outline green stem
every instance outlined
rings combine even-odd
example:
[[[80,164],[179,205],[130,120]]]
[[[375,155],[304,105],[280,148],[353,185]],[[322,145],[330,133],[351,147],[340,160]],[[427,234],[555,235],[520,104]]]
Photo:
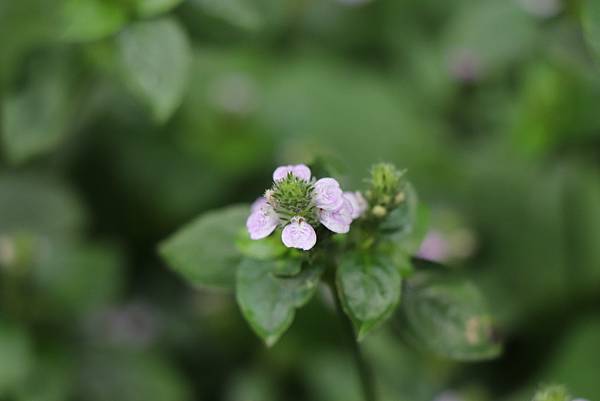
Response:
[[[352,350],[361,384],[365,401],[377,401],[372,371],[365,359],[359,344],[356,340],[353,326],[351,321],[345,313],[342,307],[340,298],[335,289],[335,284],[330,283],[330,287],[335,303],[336,309],[343,326],[343,330],[346,334],[347,341],[349,344]]]

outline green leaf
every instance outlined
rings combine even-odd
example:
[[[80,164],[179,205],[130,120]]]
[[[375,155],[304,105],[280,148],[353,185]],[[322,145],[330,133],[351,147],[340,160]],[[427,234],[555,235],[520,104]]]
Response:
[[[417,252],[426,234],[429,220],[429,211],[426,206],[419,202],[417,194],[412,184],[408,183],[405,188],[405,200],[399,207],[392,211],[382,224],[382,229],[387,232],[388,239],[400,246],[403,251],[411,254]]]
[[[117,32],[127,21],[127,10],[117,2],[104,0],[65,0],[61,2],[62,22],[59,26],[59,31],[58,35],[60,40],[78,42],[94,41],[108,36]]]
[[[14,163],[21,163],[33,157],[49,151],[60,144],[69,132],[69,126],[73,111],[73,87],[71,81],[71,73],[68,67],[68,62],[61,56],[44,58],[28,75],[28,79],[24,86],[15,92],[8,94],[2,104],[2,138],[7,158]]]
[[[242,260],[238,268],[236,291],[237,300],[243,315],[257,334],[270,346],[274,345],[281,336],[292,324],[296,309],[307,303],[317,288],[322,269],[314,266],[305,266],[302,272],[296,276],[291,278],[278,277],[277,273],[282,267],[275,261],[262,261],[249,258]],[[300,267],[301,260],[293,258],[296,264]]]
[[[252,240],[249,236],[247,230],[244,229],[239,232],[236,244],[242,254],[247,257],[262,260],[277,259],[289,250],[283,244],[279,235],[272,235],[266,238],[259,240]]]
[[[17,388],[26,378],[31,368],[33,368],[33,348],[28,333],[21,328],[0,320],[0,398],[3,398],[8,393],[14,392]]]
[[[48,310],[47,315],[55,314],[65,316],[79,315],[92,312],[115,301],[122,287],[121,273],[122,261],[119,253],[112,247],[100,245],[66,245],[49,241],[42,243],[43,247],[31,271],[32,282],[35,293],[43,297],[43,310]]]
[[[22,233],[43,235],[53,238],[75,237],[80,234],[85,222],[85,212],[75,195],[62,185],[48,177],[22,174],[0,174],[0,235],[10,239],[13,235]]]
[[[568,401],[572,399],[567,390],[564,386],[552,385],[538,390],[534,396],[533,401]]]
[[[250,209],[248,205],[236,205],[203,214],[164,242],[160,247],[160,252],[167,263],[193,285],[231,289],[234,288],[235,272],[240,260],[240,254],[235,245],[236,238],[241,227],[243,227],[249,214]]]
[[[143,17],[149,17],[153,16],[167,12],[182,2],[182,0],[135,0],[135,6],[137,14]]]
[[[400,301],[401,285],[401,279],[399,268],[390,260],[367,254],[349,254],[344,257],[338,267],[336,281],[339,294],[345,311],[354,323],[358,340],[362,340],[368,332],[386,320],[392,313]]]
[[[582,9],[582,20],[585,37],[589,45],[596,55],[600,57],[600,3],[595,0],[583,0]]]
[[[135,352],[119,349],[101,349],[86,353],[83,364],[80,385],[86,400],[91,401],[162,401],[166,400],[179,401],[189,401],[193,399],[189,381],[185,380],[179,369],[170,361],[158,353],[146,352]]]
[[[453,61],[464,55],[475,60],[482,74],[486,76],[506,68],[520,58],[527,55],[534,44],[537,32],[534,20],[514,2],[508,1],[483,1],[464,6],[448,24],[447,30],[444,35],[448,52],[447,57]],[[504,35],[497,35],[501,30]],[[508,25],[512,29],[505,29]]]
[[[164,18],[157,20],[138,22],[129,26],[117,36],[118,52],[118,60],[125,83],[135,96],[141,101],[148,106],[156,122],[166,122],[180,104],[187,85],[191,61],[191,51],[187,36],[178,23],[174,19]]]
[[[20,401],[63,401],[72,398],[73,389],[75,382],[73,378],[76,373],[74,363],[69,349],[59,348],[42,351],[36,358],[36,363],[25,382],[19,389],[17,399]]]
[[[427,271],[420,270],[405,282],[403,301],[403,310],[406,322],[402,329],[408,329],[414,340],[441,355],[458,360],[481,360],[496,357],[501,351],[501,347],[496,338],[493,325],[483,298],[479,290],[471,282],[455,277],[449,277],[447,273],[442,273],[435,269]]]
[[[191,0],[192,3],[208,15],[221,19],[239,28],[250,30],[255,30],[260,28],[263,24],[263,14],[260,9],[257,2],[245,0]]]

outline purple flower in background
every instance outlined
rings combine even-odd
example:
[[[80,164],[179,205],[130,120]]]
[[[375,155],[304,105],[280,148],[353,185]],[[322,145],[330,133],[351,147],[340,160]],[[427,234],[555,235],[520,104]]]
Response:
[[[326,210],[321,210],[319,216],[321,223],[330,230],[336,233],[346,233],[349,231],[353,218],[353,208],[349,200],[343,198],[342,204],[339,209],[334,211]]]
[[[448,64],[449,73],[454,79],[466,83],[472,83],[480,80],[484,72],[480,57],[470,49],[463,48],[461,49],[456,49],[450,54],[449,65]]]
[[[282,243],[289,248],[296,248],[304,250],[310,250],[316,243],[316,233],[312,226],[299,217],[294,217],[288,225],[282,230]]]
[[[334,178],[322,178],[314,183],[314,194],[315,204],[318,208],[331,211],[336,211],[341,207],[345,199],[339,184]]]
[[[352,207],[352,219],[356,219],[360,217],[366,210],[368,206],[367,202],[363,196],[360,192],[344,192],[343,195],[350,203]]]
[[[275,230],[279,223],[279,218],[271,206],[266,202],[256,210],[251,213],[247,220],[246,225],[248,231],[252,240],[256,240],[264,238],[270,235]]]
[[[449,256],[449,246],[448,242],[439,231],[431,230],[426,236],[422,243],[417,255],[421,258],[436,262],[443,262],[447,260]]]
[[[303,164],[299,164],[297,165],[293,165],[281,166],[276,169],[273,174],[273,180],[277,182],[285,179],[288,175],[290,173],[300,179],[305,181],[309,181],[311,177],[311,172],[310,168]]]

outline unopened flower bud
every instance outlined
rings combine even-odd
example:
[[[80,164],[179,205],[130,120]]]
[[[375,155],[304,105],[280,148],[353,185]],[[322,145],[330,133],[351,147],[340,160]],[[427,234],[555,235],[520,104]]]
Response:
[[[372,210],[372,214],[377,217],[380,218],[384,217],[387,213],[387,212],[386,208],[380,205],[376,205]]]
[[[399,192],[396,196],[394,200],[396,204],[401,204],[406,198],[406,196],[404,192]]]

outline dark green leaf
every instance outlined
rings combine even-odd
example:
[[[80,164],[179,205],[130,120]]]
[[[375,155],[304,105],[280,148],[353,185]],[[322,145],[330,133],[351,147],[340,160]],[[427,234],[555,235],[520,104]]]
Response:
[[[164,122],[169,118],[179,105],[186,89],[191,61],[191,52],[187,36],[179,24],[174,19],[164,18],[156,20],[138,22],[127,27],[117,38],[119,63],[126,85],[141,101],[149,107],[155,120],[159,122]]]
[[[355,325],[359,342],[371,330],[386,320],[392,313],[400,301],[401,285],[401,278],[399,269],[391,260],[364,254],[348,254],[342,260],[337,271],[337,287],[345,310]]]
[[[85,220],[84,210],[76,197],[64,186],[47,177],[40,177],[22,174],[6,175],[0,175],[0,236],[4,235],[9,238],[15,234],[37,234],[55,238],[76,236],[81,233]]]
[[[27,332],[21,328],[13,325],[0,319],[0,397],[4,398],[7,393],[15,391],[18,386],[24,381],[28,373],[33,366],[33,351],[31,342]]]
[[[481,360],[495,357],[501,352],[501,347],[496,338],[493,325],[483,298],[480,292],[471,282],[457,278],[452,278],[445,274],[435,270],[421,270],[406,281],[403,298],[403,309],[406,320],[406,327],[402,326],[401,330],[409,329],[414,340],[441,355],[458,360]]]
[[[221,19],[233,25],[243,29],[254,30],[260,28],[264,22],[261,11],[257,2],[245,0],[191,0],[192,3],[207,14]]]
[[[534,20],[513,1],[482,1],[463,8],[449,24],[445,36],[448,52],[447,56],[450,61],[460,63],[463,55],[469,60],[474,60],[478,70],[476,74],[488,75],[498,70],[502,70],[524,56],[534,43],[536,32]],[[503,31],[504,35],[498,35],[499,31]],[[510,29],[504,28],[510,25]]]
[[[263,261],[252,259],[244,259],[238,267],[236,294],[238,303],[244,316],[256,333],[270,346],[274,345],[281,336],[292,324],[296,309],[307,303],[317,288],[322,270],[318,267],[310,266],[305,266],[302,272],[293,278],[284,278],[277,275],[282,266],[275,261]],[[299,269],[301,263],[299,259],[291,263],[296,263]]]
[[[251,258],[262,260],[277,259],[289,250],[285,247],[282,242],[280,236],[275,234],[261,240],[252,240],[249,236],[247,230],[245,228],[239,232],[236,244],[241,253],[245,256]]]
[[[42,247],[32,269],[31,275],[36,294],[41,294],[45,301],[43,307],[49,310],[49,314],[54,311],[63,315],[88,313],[115,301],[122,287],[121,273],[122,261],[118,252],[113,247],[97,245],[66,245],[50,241],[40,244]]]
[[[81,42],[97,40],[115,33],[127,22],[127,13],[125,8],[117,2],[104,0],[65,0],[61,2],[62,4],[62,20],[59,28],[59,39],[67,41]]]
[[[69,131],[73,108],[71,73],[67,62],[58,55],[55,57],[45,58],[29,73],[26,84],[19,90],[8,95],[2,103],[2,138],[7,158],[14,163],[20,163],[40,154],[47,152],[60,144]]]
[[[161,254],[167,263],[193,285],[232,289],[234,288],[235,271],[240,259],[240,254],[235,245],[236,238],[250,212],[249,205],[236,205],[204,214],[165,241],[160,247]]]
[[[596,0],[583,0],[582,9],[582,18],[584,31],[587,42],[596,55],[600,57],[600,3]]]
[[[192,400],[189,382],[185,380],[175,365],[158,353],[144,352],[128,352],[121,350],[102,350],[87,355],[84,363],[81,387],[85,395],[85,399],[91,401],[162,401],[166,400],[179,401],[188,401]]]
[[[143,17],[148,17],[164,13],[168,11],[176,6],[184,0],[135,0],[135,3],[137,14]]]

